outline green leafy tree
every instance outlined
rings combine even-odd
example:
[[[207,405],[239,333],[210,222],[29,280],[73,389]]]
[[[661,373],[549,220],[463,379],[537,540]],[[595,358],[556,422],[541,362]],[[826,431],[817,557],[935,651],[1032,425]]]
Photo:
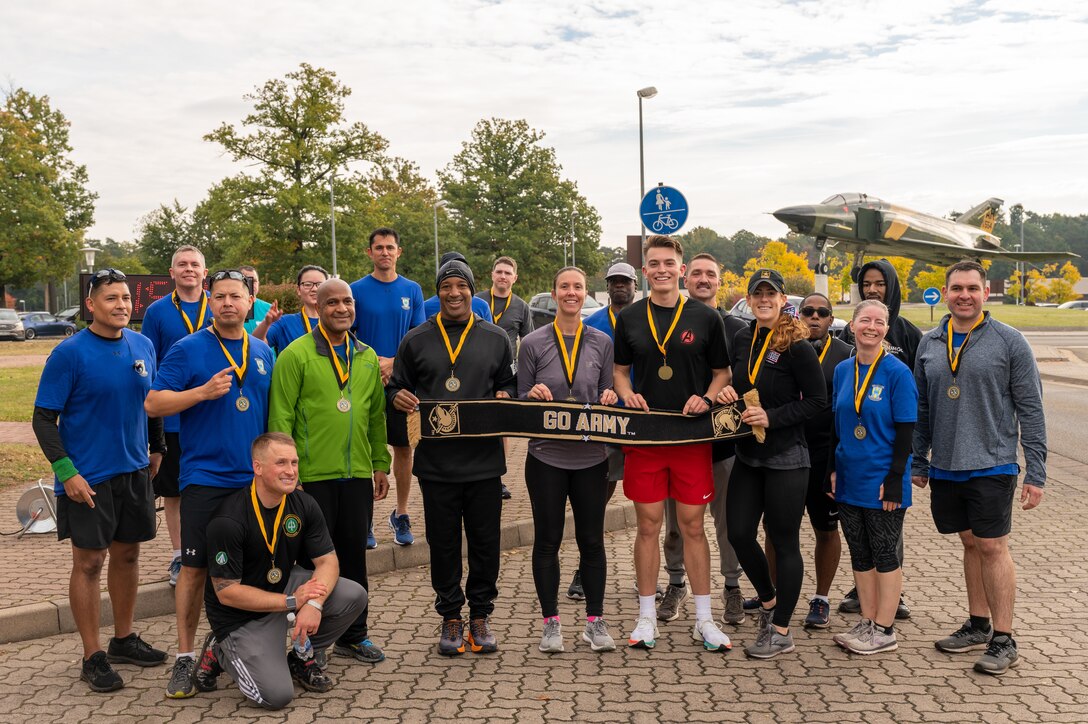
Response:
[[[201,249],[209,266],[215,266],[218,260],[218,249],[214,242],[214,238],[208,231],[208,222],[205,216],[189,210],[175,199],[172,204],[163,204],[140,219],[137,224],[137,238],[135,242],[140,262],[152,273],[163,274],[168,272],[173,254],[178,247],[188,244]]]
[[[98,249],[95,259],[95,269],[108,268],[117,268],[127,274],[149,274],[149,270],[142,260],[139,248],[135,242],[117,241],[108,237],[103,241],[88,239],[86,244]]]
[[[599,248],[601,231],[599,214],[579,192],[575,183],[561,178],[561,170],[554,149],[540,145],[545,134],[530,127],[526,121],[494,118],[479,121],[461,150],[444,169],[438,172],[442,197],[449,201],[455,243],[459,245],[478,276],[489,270],[494,259],[502,254],[512,256],[519,264],[519,289],[523,296],[549,289],[554,273],[564,262],[564,245],[570,244],[573,217],[576,262],[590,274],[595,273],[609,256]]]

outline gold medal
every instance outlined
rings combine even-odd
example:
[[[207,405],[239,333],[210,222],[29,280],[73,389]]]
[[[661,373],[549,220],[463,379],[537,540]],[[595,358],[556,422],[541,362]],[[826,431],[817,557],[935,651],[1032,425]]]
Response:
[[[268,572],[266,576],[267,581],[271,584],[276,584],[282,579],[283,575],[281,569],[277,567],[273,566]]]
[[[445,383],[445,387],[449,392],[454,393],[458,391],[461,387],[461,383],[459,379],[451,374],[451,376],[447,379]]]
[[[854,428],[854,435],[856,439],[861,440],[865,439],[867,435],[866,429],[863,425],[859,424]]]
[[[673,376],[673,371],[671,367],[666,364],[660,367],[658,371],[658,375],[661,380],[665,381],[670,380]]]
[[[348,399],[341,397],[336,404],[337,409],[343,413],[348,413],[351,409],[351,403]]]
[[[953,333],[952,318],[950,317],[946,328],[948,360],[951,373],[953,377],[952,384],[947,390],[947,396],[954,401],[960,397],[961,391],[956,382],[956,377],[963,354],[973,333],[985,319],[984,313],[974,323],[958,349],[953,350]]]
[[[871,379],[885,354],[885,350],[882,347],[874,361],[870,366],[863,382],[860,378],[860,370],[858,358],[854,356],[854,369],[855,375],[854,388],[855,392],[854,399],[855,411],[858,417],[858,423],[854,430],[854,435],[857,440],[864,440],[867,435],[867,431],[861,421],[861,412]],[[830,345],[830,338],[827,343]]]
[[[450,377],[446,380],[445,387],[449,392],[454,393],[458,391],[461,386],[461,381],[454,375],[454,370],[457,359],[470,332],[474,324],[474,315],[470,315],[466,326],[455,349],[452,346],[443,324],[441,312],[436,315],[436,322],[448,353],[451,364]]]
[[[250,401],[244,395],[240,395],[237,399],[235,403],[236,409],[240,412],[246,412],[250,407]]]
[[[667,359],[666,346],[679,321],[685,301],[684,297],[680,294],[674,313],[673,318],[663,340],[659,341],[657,332],[651,311],[651,303],[648,298],[646,305],[648,324],[655,343],[663,357],[662,365],[658,371],[659,378],[663,380],[668,380],[672,378],[673,372],[667,363]]]
[[[955,400],[959,398],[961,394],[961,391],[957,384],[953,384],[947,389],[947,394],[949,398]]]
[[[211,330],[216,338],[225,357],[235,374],[238,381],[239,396],[235,403],[236,408],[240,413],[249,410],[250,402],[244,395],[242,389],[247,371],[250,336],[243,328],[242,333],[242,364],[237,364],[225,346],[213,319]]]
[[[343,396],[345,388],[350,392],[349,384],[354,354],[354,348],[352,344],[350,335],[345,335],[345,341],[346,365],[342,367],[340,363],[339,357],[331,340],[321,324],[319,322],[318,329],[328,346],[331,361],[335,377],[342,395],[336,404],[337,409],[344,414],[351,410],[351,402]]]
[[[278,534],[286,503],[286,495],[282,497],[274,520],[272,537],[269,541],[256,490],[256,480],[251,485],[251,501],[263,540],[271,555],[271,567],[266,577],[270,584],[274,584],[282,580],[282,571],[275,564],[275,549],[278,538]]]

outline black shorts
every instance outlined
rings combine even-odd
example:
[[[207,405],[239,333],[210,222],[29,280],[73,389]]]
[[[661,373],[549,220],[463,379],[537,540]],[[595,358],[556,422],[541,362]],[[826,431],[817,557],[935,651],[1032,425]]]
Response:
[[[84,549],[107,549],[112,542],[137,543],[154,539],[156,531],[156,514],[149,476],[149,469],[144,469],[120,475],[93,486],[95,507],[71,501],[65,494],[57,496],[57,528],[59,540],[71,538],[73,547]]]
[[[810,450],[811,462],[806,499],[806,508],[811,527],[817,531],[831,532],[838,529],[839,515],[837,503],[824,491],[824,480],[826,476],[827,460],[826,453],[818,450]]]
[[[389,446],[405,448],[410,446],[407,434],[407,415],[393,408],[392,405],[387,405],[386,412],[387,442]]]
[[[166,432],[165,436],[167,451],[164,455],[158,472],[152,482],[154,494],[159,497],[180,497],[179,484],[181,449],[179,433]]]
[[[206,530],[214,514],[224,499],[237,492],[237,488],[226,488],[189,484],[181,492],[180,514],[181,524],[182,565],[197,568],[207,568]]]
[[[993,475],[972,478],[962,482],[934,479],[930,479],[932,516],[939,533],[950,534],[969,530],[978,538],[998,538],[1011,533],[1012,510],[1017,484],[1017,475]]]

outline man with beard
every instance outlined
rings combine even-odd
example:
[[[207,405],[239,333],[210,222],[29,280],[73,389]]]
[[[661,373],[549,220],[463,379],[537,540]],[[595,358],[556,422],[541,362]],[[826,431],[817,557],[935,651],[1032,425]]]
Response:
[[[294,341],[277,357],[270,396],[269,430],[291,434],[302,454],[298,475],[304,490],[318,502],[339,558],[341,575],[369,590],[365,553],[367,532],[361,522],[370,519],[374,500],[384,499],[388,491],[389,452],[386,443],[385,399],[378,355],[348,332],[355,322],[355,302],[347,282],[329,278],[317,291],[318,324],[311,333]],[[368,638],[368,605],[336,642],[335,653],[369,663],[384,661],[384,652]]]

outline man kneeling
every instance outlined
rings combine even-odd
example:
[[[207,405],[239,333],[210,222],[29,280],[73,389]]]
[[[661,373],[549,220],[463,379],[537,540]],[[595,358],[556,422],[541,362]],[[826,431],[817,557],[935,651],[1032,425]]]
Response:
[[[297,490],[298,458],[293,438],[283,433],[264,433],[252,444],[254,483],[225,500],[207,527],[209,577],[205,590],[205,607],[212,631],[206,639],[196,675],[197,688],[203,691],[215,690],[217,674],[226,669],[246,697],[269,709],[281,709],[293,699],[293,678],[309,691],[325,692],[333,687],[332,681],[315,662],[312,651],[323,651],[341,636],[367,605],[367,591],[355,582],[339,577],[339,564],[320,508],[310,496]],[[295,612],[295,623],[289,634],[296,645],[284,656],[288,614]],[[300,561],[313,561],[313,572],[296,564]]]

